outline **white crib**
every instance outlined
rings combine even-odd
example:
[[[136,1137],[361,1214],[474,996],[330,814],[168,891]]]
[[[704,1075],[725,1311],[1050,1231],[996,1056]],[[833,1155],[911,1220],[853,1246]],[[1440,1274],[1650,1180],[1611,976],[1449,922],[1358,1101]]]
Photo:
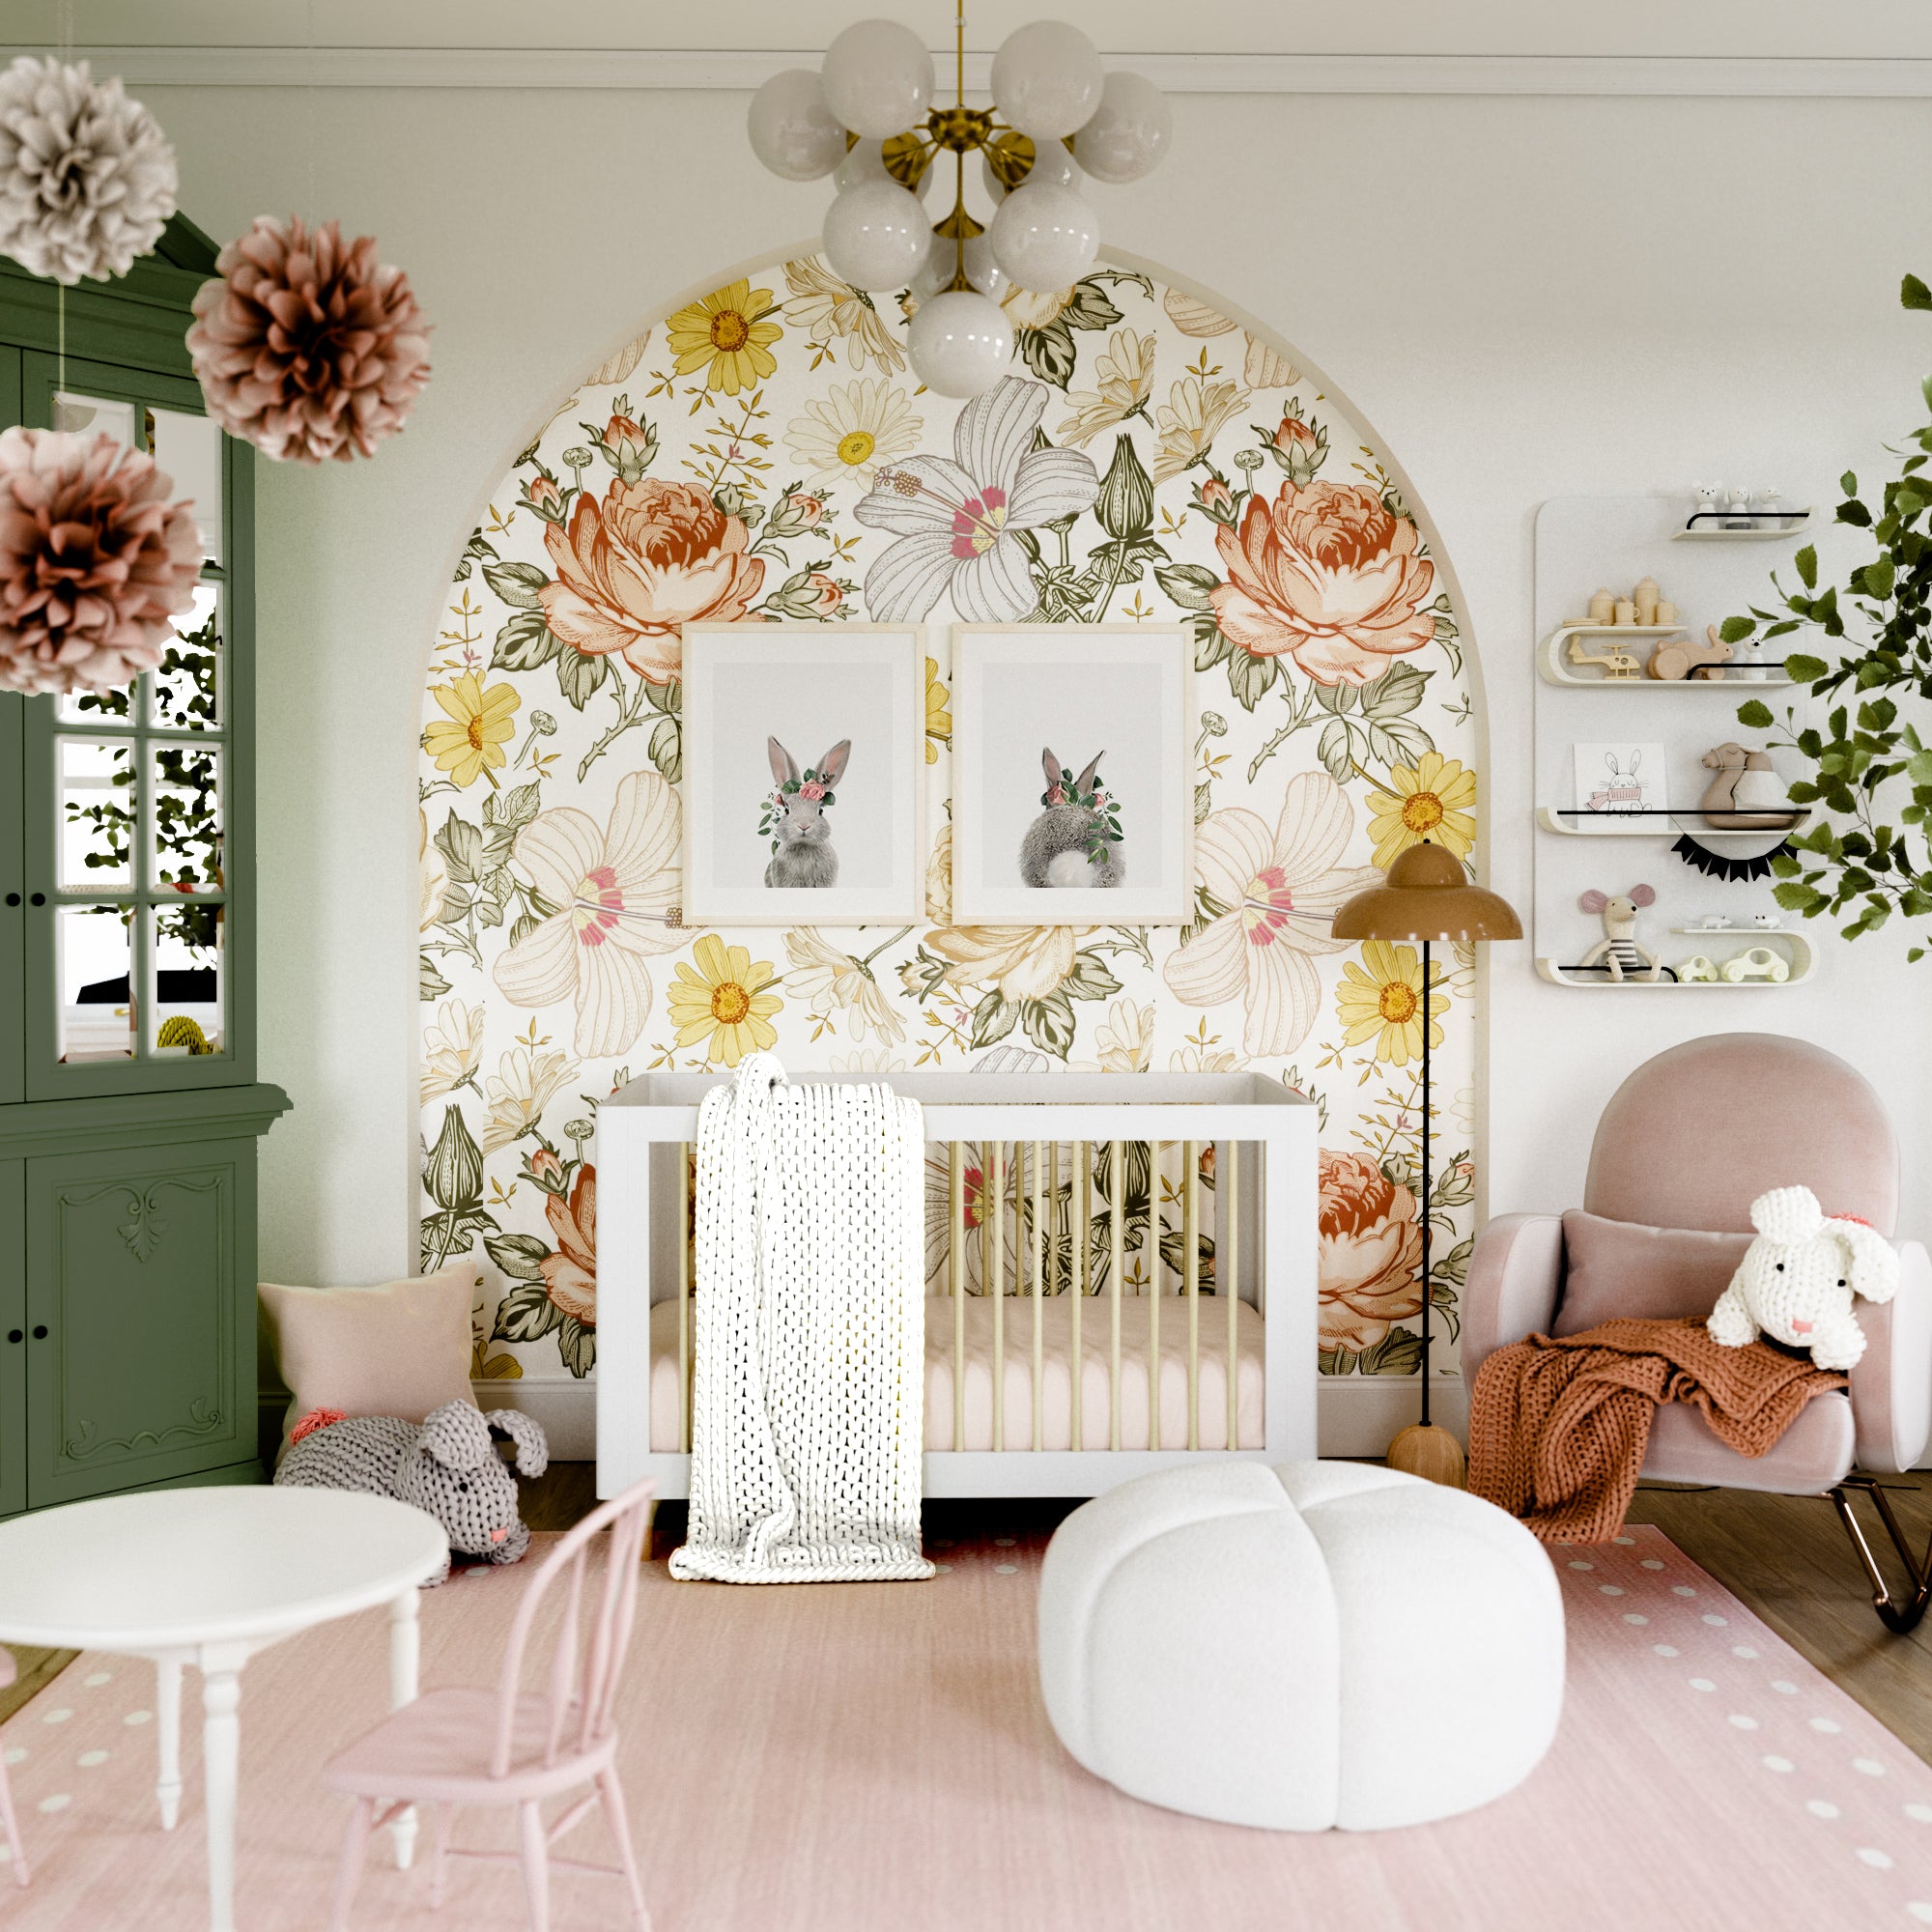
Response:
[[[1003,1075],[891,1075],[889,1085],[924,1107],[928,1179],[924,1486],[928,1497],[1094,1495],[1139,1473],[1210,1456],[1279,1462],[1317,1454],[1317,1109],[1262,1074]],[[693,1321],[691,1158],[700,1098],[723,1075],[642,1075],[603,1104],[599,1120],[597,1461],[599,1494],[610,1496],[648,1475],[666,1499],[688,1496]]]

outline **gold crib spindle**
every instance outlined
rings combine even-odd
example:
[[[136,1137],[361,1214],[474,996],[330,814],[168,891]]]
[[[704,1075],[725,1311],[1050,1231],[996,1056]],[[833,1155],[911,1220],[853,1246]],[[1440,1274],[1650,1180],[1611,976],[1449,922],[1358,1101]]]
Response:
[[[992,1145],[992,1201],[990,1266],[985,1279],[993,1297],[992,1386],[991,1385],[993,1450],[1005,1450],[1004,1263],[1005,1174],[1005,1144],[997,1139]]]
[[[948,1285],[952,1303],[953,1344],[952,1351],[953,1450],[965,1450],[963,1406],[964,1399],[965,1295],[964,1291],[965,1233],[963,1147],[957,1140],[948,1144]]]
[[[1200,1324],[1199,1320],[1199,1173],[1200,1144],[1192,1141],[1182,1142],[1182,1193],[1183,1284],[1187,1306],[1188,1333],[1187,1446],[1191,1452],[1200,1448],[1199,1410],[1200,1386],[1199,1368]]]
[[[678,1166],[678,1378],[679,1403],[677,1441],[681,1454],[691,1452],[692,1355],[692,1226],[691,1144],[680,1144],[677,1149]]]
[[[1045,1226],[1043,1214],[1042,1171],[1042,1144],[1037,1140],[1032,1143],[1032,1222],[1029,1244],[1031,1249],[1033,1320],[1032,1336],[1031,1447],[1037,1453],[1043,1448],[1043,1349],[1042,1309]]]
[[[1116,1139],[1109,1144],[1113,1192],[1110,1208],[1110,1283],[1111,1323],[1109,1448],[1116,1451],[1121,1448],[1122,1284],[1124,1265],[1124,1143]]]
[[[1160,1420],[1160,1305],[1163,1281],[1159,1236],[1161,1226],[1160,1190],[1165,1142],[1148,1142],[1150,1157],[1150,1217],[1141,1246],[1146,1264],[1149,1296],[1147,1365],[1148,1404],[1148,1449],[1156,1450],[1162,1446]]]
[[[1239,1296],[1238,1253],[1238,1142],[1216,1143],[1216,1172],[1217,1178],[1215,1271],[1218,1291],[1225,1299],[1226,1330],[1227,1448],[1234,1451],[1238,1445],[1238,1383],[1237,1322]]]
[[[1089,1274],[1089,1251],[1092,1222],[1091,1179],[1091,1143],[1083,1140],[1073,1145],[1074,1181],[1079,1203],[1079,1213],[1074,1220],[1076,1246],[1071,1260],[1070,1361],[1069,1411],[1070,1419],[1069,1446],[1075,1450],[1084,1449],[1082,1400],[1084,1377],[1082,1327]]]

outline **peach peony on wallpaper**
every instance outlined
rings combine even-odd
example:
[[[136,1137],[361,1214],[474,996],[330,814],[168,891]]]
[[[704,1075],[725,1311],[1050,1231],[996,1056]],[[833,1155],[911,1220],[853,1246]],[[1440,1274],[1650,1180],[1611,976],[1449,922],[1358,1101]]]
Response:
[[[1308,1093],[1321,1108],[1320,1330],[1327,1374],[1409,1376],[1419,1365],[1419,1058],[1425,1027],[1435,1043],[1435,1297],[1452,1333],[1470,1233],[1474,962],[1447,948],[1428,987],[1413,946],[1333,941],[1333,909],[1424,836],[1469,859],[1477,790],[1462,619],[1399,488],[1343,403],[1194,293],[1104,264],[1058,295],[1010,297],[1016,356],[1004,382],[963,407],[921,389],[907,366],[901,305],[851,291],[817,258],[774,263],[672,314],[590,375],[501,478],[459,565],[428,671],[420,774],[423,1267],[470,1253],[487,1284],[475,1340],[479,1378],[582,1378],[596,1361],[596,1109],[636,1072],[729,1067],[754,1048],[857,1076],[926,1068],[1260,1069]],[[688,929],[680,923],[681,625],[692,620],[808,623],[839,619],[926,623],[927,918],[904,928]],[[1022,620],[1185,623],[1195,638],[1195,917],[1185,928],[959,926],[951,922],[949,625]],[[1129,1206],[1160,1268],[1179,1209],[1146,1163],[1129,1177]],[[1103,922],[1104,893],[1078,908]]]

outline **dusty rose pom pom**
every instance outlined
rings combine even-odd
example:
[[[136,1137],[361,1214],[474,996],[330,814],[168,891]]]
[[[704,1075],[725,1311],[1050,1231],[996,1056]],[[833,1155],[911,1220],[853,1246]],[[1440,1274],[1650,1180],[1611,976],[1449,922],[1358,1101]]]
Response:
[[[129,450],[105,434],[92,438],[16,427],[0,434],[0,689],[31,694],[104,690],[128,684],[139,671],[156,668],[175,634],[168,618],[190,608],[203,554],[189,504],[169,501],[172,484],[148,456]]]
[[[371,455],[380,441],[400,429],[428,380],[427,328],[404,272],[379,263],[373,237],[345,243],[334,221],[308,230],[300,219],[259,216],[248,232],[222,248],[216,276],[198,291],[186,343],[211,413],[228,431],[252,442],[272,459],[308,463]]]

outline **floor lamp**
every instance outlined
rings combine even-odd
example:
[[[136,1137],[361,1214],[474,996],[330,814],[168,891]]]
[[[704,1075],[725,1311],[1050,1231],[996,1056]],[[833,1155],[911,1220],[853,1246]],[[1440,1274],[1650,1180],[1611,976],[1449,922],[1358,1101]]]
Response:
[[[1421,1280],[1422,1393],[1419,1424],[1403,1429],[1388,1446],[1387,1465],[1459,1488],[1464,1478],[1464,1456],[1453,1434],[1430,1423],[1432,1318],[1431,1247],[1431,942],[1520,939],[1523,933],[1517,913],[1501,896],[1470,884],[1460,862],[1446,848],[1424,840],[1400,854],[1387,870],[1385,883],[1346,901],[1335,914],[1331,931],[1338,940],[1419,941],[1422,969]]]

